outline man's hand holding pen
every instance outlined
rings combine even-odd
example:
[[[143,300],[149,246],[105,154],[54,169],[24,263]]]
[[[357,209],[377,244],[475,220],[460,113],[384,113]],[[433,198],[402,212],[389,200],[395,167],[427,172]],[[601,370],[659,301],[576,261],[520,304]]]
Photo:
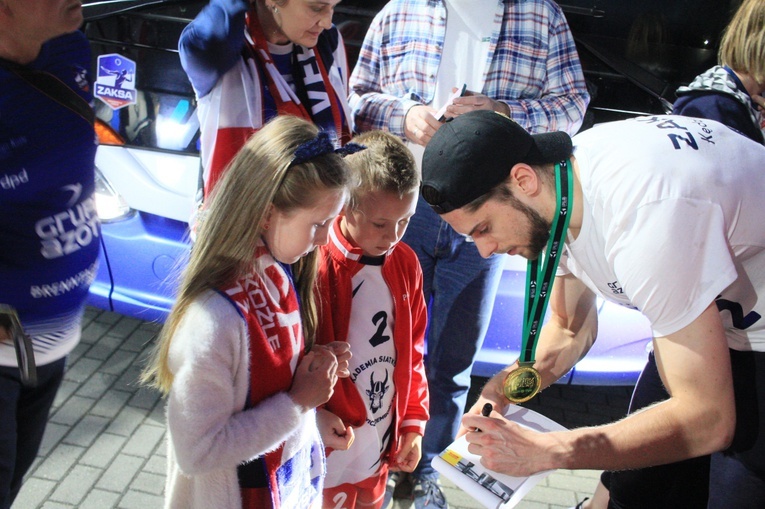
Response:
[[[466,435],[468,451],[481,457],[481,465],[494,471],[517,477],[525,477],[546,470],[560,467],[554,463],[555,454],[558,450],[555,432],[543,433],[527,428],[500,416],[485,415],[470,413],[463,415],[462,426],[470,430]],[[481,408],[491,413],[491,406],[487,403]]]
[[[481,410],[481,416],[486,417],[490,416],[491,412],[492,412],[493,408],[492,404],[487,402],[483,406]],[[480,432],[481,430],[480,428],[476,427],[471,430],[475,432]]]

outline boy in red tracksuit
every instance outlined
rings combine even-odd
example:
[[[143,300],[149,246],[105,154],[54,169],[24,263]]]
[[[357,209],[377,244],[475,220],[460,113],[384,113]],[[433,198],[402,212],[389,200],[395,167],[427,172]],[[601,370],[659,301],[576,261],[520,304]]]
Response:
[[[345,158],[360,182],[332,228],[328,245],[322,246],[317,286],[320,297],[320,316],[316,342],[347,341],[351,345],[350,377],[338,381],[331,399],[316,416],[334,431],[337,441],[327,440],[327,473],[324,486],[324,507],[337,508],[382,507],[389,469],[411,472],[420,461],[422,437],[428,417],[428,392],[423,360],[427,314],[422,291],[422,272],[415,253],[400,241],[416,208],[420,175],[411,153],[397,137],[382,131],[369,131],[352,140],[368,148]]]

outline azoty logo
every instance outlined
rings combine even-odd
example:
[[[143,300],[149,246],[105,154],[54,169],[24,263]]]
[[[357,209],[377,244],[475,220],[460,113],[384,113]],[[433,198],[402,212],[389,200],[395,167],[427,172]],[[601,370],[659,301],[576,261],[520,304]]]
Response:
[[[118,54],[107,54],[98,57],[97,79],[95,85],[95,96],[115,110],[136,102],[135,78],[136,74],[136,62]]]

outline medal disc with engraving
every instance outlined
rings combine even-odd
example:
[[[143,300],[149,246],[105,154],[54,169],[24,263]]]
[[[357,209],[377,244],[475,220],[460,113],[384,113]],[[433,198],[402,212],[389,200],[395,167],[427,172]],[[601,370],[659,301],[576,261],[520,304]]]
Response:
[[[526,366],[521,366],[506,376],[503,386],[503,392],[506,398],[514,403],[522,403],[531,399],[538,393],[541,386],[541,377],[538,371],[532,367]]]

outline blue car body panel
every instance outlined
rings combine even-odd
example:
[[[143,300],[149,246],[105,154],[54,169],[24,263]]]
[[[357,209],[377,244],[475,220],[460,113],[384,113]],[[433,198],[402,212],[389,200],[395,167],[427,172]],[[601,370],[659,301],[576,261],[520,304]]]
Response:
[[[102,245],[101,262],[96,280],[91,289],[90,304],[143,320],[163,322],[174,302],[174,294],[179,273],[189,253],[189,244],[186,238],[187,227],[185,223],[145,213],[135,213],[123,220],[104,224],[102,228]]]
[[[105,251],[104,250],[103,231],[100,240],[100,245],[98,263],[98,271],[94,280],[91,284],[87,301],[87,304],[101,309],[112,310],[110,299],[112,291],[113,284]]]

